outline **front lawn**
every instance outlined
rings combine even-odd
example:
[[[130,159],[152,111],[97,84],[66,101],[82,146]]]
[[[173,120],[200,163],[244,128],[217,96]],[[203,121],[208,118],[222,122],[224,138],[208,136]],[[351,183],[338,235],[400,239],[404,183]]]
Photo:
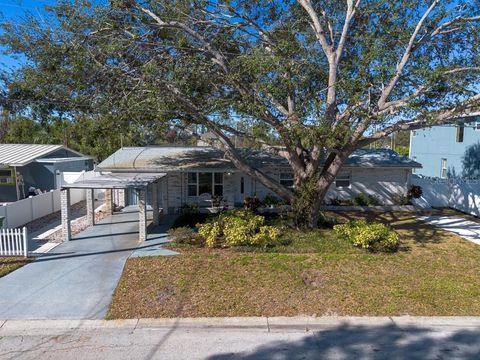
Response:
[[[27,264],[30,260],[26,258],[22,257],[0,257],[0,278],[17,269]]]
[[[400,235],[401,245],[399,251],[393,254],[375,254],[353,247],[345,240],[335,235],[332,230],[302,231],[286,230],[282,236],[291,245],[280,245],[265,251],[251,248],[233,249],[213,249],[186,247],[177,248],[182,256],[134,258],[128,260],[109,311],[108,318],[132,318],[226,316],[271,316],[318,315],[480,315],[480,246],[468,242],[454,235],[419,222],[412,213],[392,213],[379,215],[345,214],[335,216],[341,220],[366,216],[392,225]]]

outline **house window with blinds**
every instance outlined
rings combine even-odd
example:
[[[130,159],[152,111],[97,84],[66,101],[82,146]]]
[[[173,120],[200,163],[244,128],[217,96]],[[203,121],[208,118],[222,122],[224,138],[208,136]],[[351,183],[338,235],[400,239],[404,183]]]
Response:
[[[281,184],[288,187],[293,188],[294,184],[294,178],[293,173],[289,173],[288,172],[284,173],[280,173],[280,180],[279,178],[280,184]]]
[[[218,196],[223,196],[223,173],[217,172],[213,173],[209,172],[188,172],[187,177],[188,197],[197,197],[201,195],[208,194]]]
[[[335,186],[338,188],[348,188],[350,187],[351,177],[351,173],[348,171],[342,171],[344,172],[340,172],[335,179]]]

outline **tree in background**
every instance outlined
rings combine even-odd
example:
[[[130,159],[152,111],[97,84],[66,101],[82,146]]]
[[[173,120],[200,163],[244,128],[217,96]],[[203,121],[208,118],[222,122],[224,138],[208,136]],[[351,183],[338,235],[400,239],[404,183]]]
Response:
[[[87,1],[63,2],[49,9],[52,18],[46,23],[31,17],[21,24],[4,24],[0,43],[7,46],[9,52],[23,53],[30,63],[11,76],[8,86],[9,103],[37,112],[79,114],[94,119],[98,116],[107,116],[122,127],[134,119],[141,127],[153,123],[165,130],[175,128],[187,130],[193,125],[201,125],[217,136],[218,144],[237,168],[251,176],[294,205],[298,212],[305,214],[310,227],[316,227],[320,206],[329,187],[352,152],[399,131],[407,131],[472,115],[478,109],[480,6],[477,0],[458,1],[418,0],[386,1],[382,0],[264,1],[220,0],[158,1],[111,0],[107,5],[93,5]],[[287,159],[294,173],[295,189],[288,188],[249,164],[237,151],[231,138],[236,136],[255,146],[267,149]]]

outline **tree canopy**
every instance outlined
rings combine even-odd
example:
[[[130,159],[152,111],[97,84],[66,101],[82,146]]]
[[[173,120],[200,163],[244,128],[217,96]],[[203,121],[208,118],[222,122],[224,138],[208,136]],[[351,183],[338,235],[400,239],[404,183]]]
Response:
[[[310,182],[314,190],[310,206],[313,222],[328,188],[350,154],[357,149],[400,130],[406,131],[473,115],[479,108],[480,42],[480,2],[476,0],[400,0],[396,1],[374,0],[292,0],[288,1],[200,0],[153,1],[112,0],[101,6],[85,1],[62,1],[49,9],[50,21],[42,21],[30,15],[23,23],[5,23],[0,41],[12,53],[23,53],[29,63],[8,77],[6,105],[14,111],[25,109],[35,114],[65,113],[90,117],[106,116],[123,125],[133,121],[143,124],[157,124],[165,130],[175,128],[188,132],[192,125],[201,125],[215,134],[226,154],[239,169],[252,176],[284,198],[293,202],[298,194],[250,165],[238,154],[231,140],[232,136],[240,136],[251,144],[276,152],[287,159],[293,171],[297,191]]]

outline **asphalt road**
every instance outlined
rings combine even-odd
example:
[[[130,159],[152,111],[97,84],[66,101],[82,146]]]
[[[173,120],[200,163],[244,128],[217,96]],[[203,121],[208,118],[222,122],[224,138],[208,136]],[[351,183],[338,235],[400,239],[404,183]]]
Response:
[[[480,318],[402,318],[357,318],[277,319],[273,318],[182,320],[129,320],[121,322],[81,321],[54,321],[32,322],[12,321],[0,322],[0,359],[160,359],[164,360],[173,359],[265,359],[269,360],[300,359],[480,359]]]

